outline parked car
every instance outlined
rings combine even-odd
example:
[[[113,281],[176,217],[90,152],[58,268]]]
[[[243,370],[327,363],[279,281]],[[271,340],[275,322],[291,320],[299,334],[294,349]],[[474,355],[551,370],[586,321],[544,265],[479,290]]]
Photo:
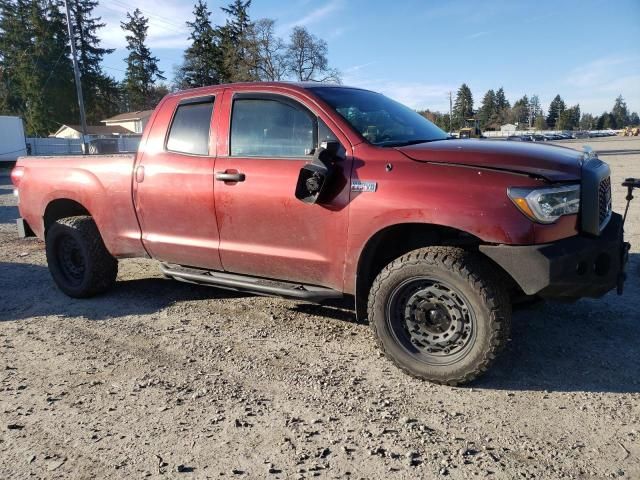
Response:
[[[545,137],[543,135],[539,134],[533,134],[532,136],[532,140],[536,142],[543,141],[545,141]]]
[[[67,296],[82,298],[104,293],[116,283],[119,258],[148,257],[158,260],[165,276],[181,281],[315,302],[349,299],[359,319],[368,319],[381,350],[402,370],[419,378],[446,384],[463,384],[487,370],[510,336],[511,304],[532,298],[574,300],[581,297],[599,297],[622,283],[629,244],[623,241],[622,217],[611,209],[610,168],[592,153],[528,143],[449,139],[448,135],[416,112],[377,93],[360,89],[311,83],[249,83],[206,87],[170,94],[159,103],[146,127],[137,154],[20,158],[11,175],[19,200],[19,235],[43,238],[49,269],[55,283]]]

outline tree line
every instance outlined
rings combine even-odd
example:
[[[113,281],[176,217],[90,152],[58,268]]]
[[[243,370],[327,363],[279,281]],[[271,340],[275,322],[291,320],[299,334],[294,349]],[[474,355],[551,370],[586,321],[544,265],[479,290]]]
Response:
[[[249,11],[252,0],[236,0],[221,9],[226,18],[224,23],[216,26],[206,3],[200,0],[194,6],[192,21],[185,22],[190,39],[182,63],[175,70],[173,83],[167,83],[165,75],[147,44],[149,20],[139,8],[127,13],[120,25],[125,36],[127,53],[123,80],[119,82],[104,71],[103,58],[115,50],[102,47],[98,31],[106,25],[94,12],[99,0],[68,0],[88,124],[97,124],[102,120],[120,112],[150,109],[170,90],[244,81],[270,81],[287,80],[340,82],[340,73],[329,65],[327,43],[300,26],[294,27],[287,40],[275,34],[275,21],[271,19],[252,20]],[[28,136],[46,136],[64,124],[77,124],[79,117],[70,51],[68,27],[62,0],[0,0],[0,113],[22,116]]]
[[[481,130],[498,130],[504,124],[516,124],[520,129],[533,128],[540,130],[550,129],[567,130],[619,129],[632,125],[640,125],[640,119],[637,112],[630,113],[625,101],[621,95],[616,98],[612,110],[597,116],[587,113],[581,113],[579,104],[568,107],[560,95],[556,95],[550,104],[546,115],[536,94],[529,97],[525,95],[511,104],[506,98],[503,87],[496,90],[491,89],[486,92],[478,109],[474,111],[474,102],[472,92],[467,84],[463,83],[456,93],[455,102],[452,102],[451,114],[426,110],[419,112],[420,113],[446,131],[455,131],[466,125],[470,119],[478,119]]]

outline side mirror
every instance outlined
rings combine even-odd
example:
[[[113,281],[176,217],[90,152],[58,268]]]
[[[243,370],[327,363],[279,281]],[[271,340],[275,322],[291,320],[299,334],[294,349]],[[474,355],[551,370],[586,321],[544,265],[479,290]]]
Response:
[[[308,164],[301,168],[298,179],[295,192],[295,197],[305,203],[313,204],[318,202],[322,194],[326,190],[335,170],[335,164],[339,159],[338,154],[341,147],[339,142],[323,142],[319,148],[315,151],[313,160]]]

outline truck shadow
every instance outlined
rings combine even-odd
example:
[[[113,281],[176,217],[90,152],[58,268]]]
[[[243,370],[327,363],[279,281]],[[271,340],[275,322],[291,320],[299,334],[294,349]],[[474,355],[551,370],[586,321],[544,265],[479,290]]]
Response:
[[[574,304],[549,303],[535,308],[515,312],[513,320],[512,340],[489,372],[472,384],[474,388],[498,390],[529,390],[569,392],[599,392],[640,393],[640,350],[636,342],[640,335],[640,255],[632,254],[625,296],[619,297],[612,293],[599,300],[582,300]],[[105,295],[83,300],[68,298],[55,287],[45,266],[31,264],[0,262],[0,321],[14,321],[41,316],[82,317],[92,320],[103,321],[121,317],[154,313],[179,302],[216,299],[225,300],[252,296],[247,294],[182,283],[160,278],[147,278],[119,281],[114,289]],[[299,304],[292,301],[290,310],[357,324],[355,314],[346,303],[323,305]],[[369,328],[363,323],[361,329]]]
[[[600,299],[583,299],[574,304],[558,303],[549,303],[514,313],[511,340],[505,350],[487,374],[475,382],[474,387],[487,389],[608,392],[627,393],[640,393],[640,349],[637,344],[640,334],[640,254],[632,254],[628,268],[628,276],[623,297],[613,292]]]
[[[114,289],[105,294],[88,299],[75,299],[67,297],[55,286],[46,267],[32,264],[0,262],[0,322],[21,320],[41,316],[58,315],[62,317],[70,317],[79,316],[99,321],[122,317],[154,313],[179,302],[213,299],[231,299],[252,295],[184,283],[162,278],[147,278],[118,281]]]

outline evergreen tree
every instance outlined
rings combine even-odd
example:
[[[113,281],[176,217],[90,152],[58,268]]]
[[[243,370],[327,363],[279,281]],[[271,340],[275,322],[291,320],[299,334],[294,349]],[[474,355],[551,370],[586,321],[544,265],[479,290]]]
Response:
[[[524,95],[523,97],[515,102],[511,110],[511,121],[516,124],[521,128],[529,125],[530,104],[527,95]]]
[[[198,0],[193,12],[194,16],[194,22],[187,22],[187,26],[191,29],[190,37],[191,44],[185,52],[182,66],[178,69],[176,84],[181,88],[187,88],[219,84],[221,80],[220,69],[222,65],[222,52],[217,42],[215,32],[210,19],[211,13],[203,0]]]
[[[504,90],[501,86],[496,92],[496,118],[495,123],[499,126],[504,124],[509,121],[510,111],[510,104],[505,95]]]
[[[640,117],[637,112],[633,112],[632,114],[631,112],[629,123],[632,126],[639,126],[640,124]]]
[[[548,128],[544,115],[540,114],[535,118],[534,123],[534,128],[537,130],[545,130]]]
[[[561,113],[565,110],[566,107],[564,102],[559,95],[557,95],[552,101],[549,107],[549,112],[547,118],[547,123],[550,128],[555,128]]]
[[[220,9],[228,16],[226,24],[216,29],[221,52],[220,81],[224,83],[259,80],[251,54],[250,41],[252,34],[253,24],[250,19],[249,10],[252,0],[234,0],[234,2]]]
[[[478,117],[482,129],[486,130],[490,129],[493,130],[500,126],[495,124],[497,111],[496,104],[496,96],[494,90],[490,89],[484,95],[480,109],[478,111]]]
[[[611,113],[615,118],[615,123],[618,127],[611,127],[614,128],[622,128],[629,123],[629,118],[627,106],[621,94],[616,98],[614,106]]]
[[[579,126],[580,118],[580,109],[578,104],[561,112],[555,128],[559,130],[573,130]]]
[[[67,27],[65,19],[61,12],[59,1],[55,0],[45,3],[35,0],[3,0],[0,6],[2,17],[0,21],[0,65],[3,87],[3,96],[1,100],[4,112],[23,116],[27,134],[45,136],[59,128],[61,123],[77,123],[78,110],[75,100],[72,69],[69,57]]]
[[[502,113],[508,109],[510,108],[510,104],[508,100],[506,98],[503,87],[500,87],[496,92],[496,108],[498,112],[498,113]]]
[[[115,49],[106,49],[101,47],[97,31],[105,26],[100,17],[93,17],[93,10],[98,4],[98,0],[68,0],[73,23],[76,49],[86,111],[87,120],[88,124],[96,124],[101,120],[114,114],[118,110],[119,91],[118,86],[114,79],[104,73],[101,66],[104,55],[112,53]]]
[[[582,130],[590,130],[595,128],[596,124],[596,120],[593,115],[588,113],[584,113],[581,117],[579,124],[579,128]]]
[[[461,126],[465,125],[465,120],[473,117],[474,112],[473,109],[473,99],[471,91],[467,84],[463,83],[457,92],[456,98],[453,109],[454,120],[455,122],[454,128],[458,128]]]
[[[143,16],[140,10],[136,8],[132,14],[127,13],[127,22],[121,22],[121,28],[126,31],[127,49],[130,53],[126,59],[127,67],[123,87],[127,109],[132,110],[143,110],[155,107],[155,101],[154,97],[156,80],[164,80],[163,72],[158,69],[158,59],[152,55],[145,43],[148,29],[148,19]]]

